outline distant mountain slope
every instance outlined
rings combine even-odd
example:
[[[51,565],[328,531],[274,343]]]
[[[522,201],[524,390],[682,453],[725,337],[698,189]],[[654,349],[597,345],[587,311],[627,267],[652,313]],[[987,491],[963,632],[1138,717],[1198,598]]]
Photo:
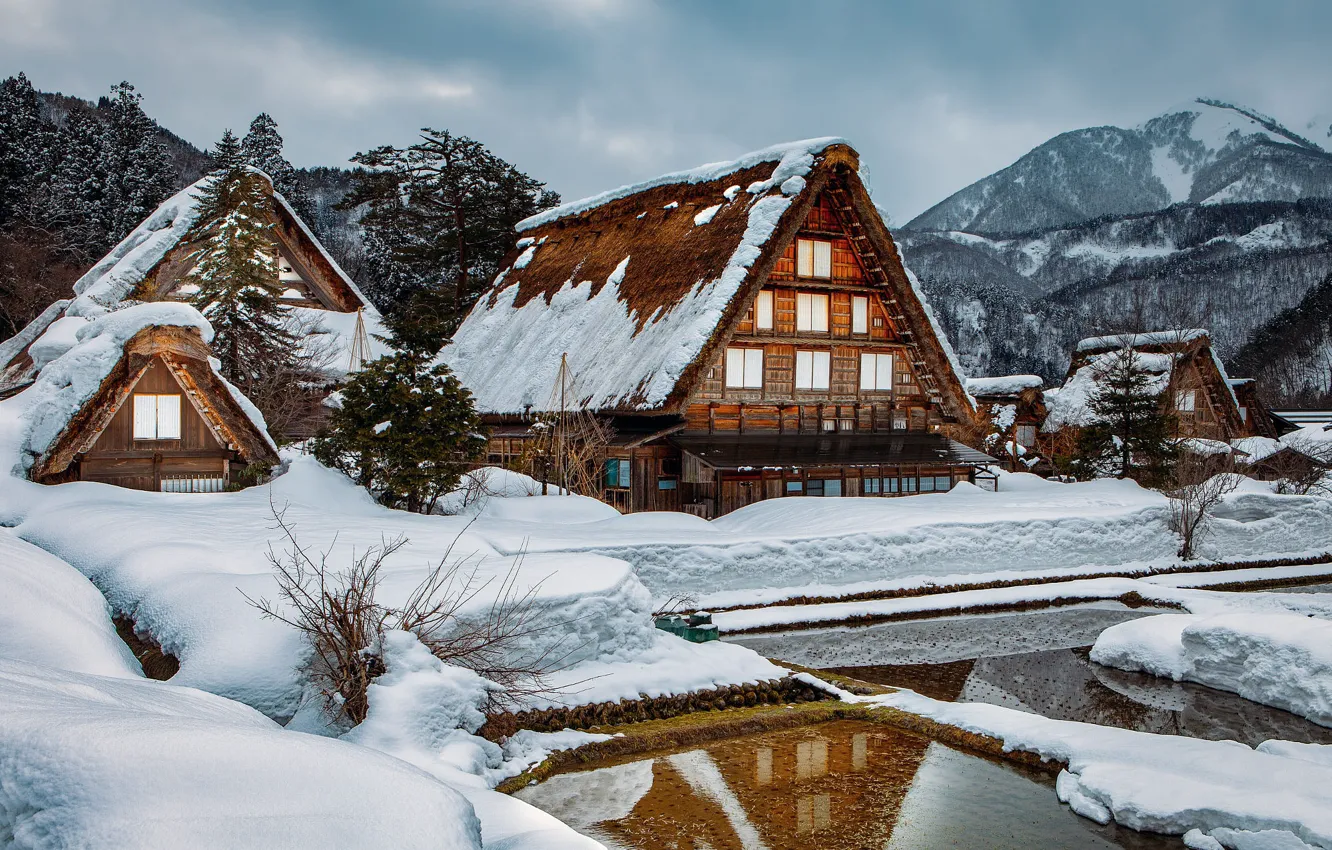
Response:
[[[1332,273],[1306,294],[1299,304],[1274,316],[1260,327],[1234,359],[1234,366],[1241,374],[1257,378],[1272,396],[1298,407],[1325,407],[1332,402]]]
[[[958,232],[943,233],[895,231],[906,261],[920,276],[971,375],[1034,372],[1054,379],[1066,369],[1069,345],[1082,336],[1118,330],[1157,327],[1209,327],[1222,357],[1234,356],[1266,320],[1295,305],[1332,270],[1332,200],[1312,199],[1291,202],[1180,204],[1161,211],[1113,217],[1001,238]]]
[[[1132,129],[1098,127],[1066,132],[1035,148],[1012,165],[965,188],[908,222],[905,229],[962,231],[1001,234],[1048,228],[1105,216],[1119,216],[1159,210],[1178,202],[1211,203],[1281,200],[1332,195],[1332,154],[1273,120],[1247,108],[1215,100],[1201,99],[1161,114]]]

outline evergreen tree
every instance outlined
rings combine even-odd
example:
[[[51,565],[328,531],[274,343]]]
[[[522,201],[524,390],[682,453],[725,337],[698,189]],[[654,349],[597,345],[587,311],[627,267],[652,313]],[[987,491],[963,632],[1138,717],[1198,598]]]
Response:
[[[430,332],[436,346],[445,340],[498,271],[497,264],[511,246],[515,223],[559,202],[559,197],[473,139],[427,128],[422,130],[419,142],[405,149],[386,146],[357,154],[352,160],[369,169],[356,175],[356,184],[343,203],[345,208],[368,205],[361,222],[366,234],[367,260],[379,285],[372,290],[372,297],[391,314],[408,307],[417,312],[440,317],[440,324]]]
[[[237,169],[245,163],[240,142],[230,129],[226,129],[212,152],[215,171],[225,174]]]
[[[469,391],[442,365],[430,365],[432,357],[400,352],[375,361],[356,374],[340,389],[341,405],[331,415],[327,430],[314,442],[314,454],[323,464],[339,469],[377,495],[385,505],[429,514],[441,496],[456,488],[463,473],[485,452],[486,438]]]
[[[93,262],[106,251],[113,241],[109,232],[106,188],[108,183],[107,128],[91,109],[76,108],[71,111],[59,133],[59,160],[55,167],[51,190],[52,202],[47,224],[61,231],[64,243],[71,252],[87,262]]]
[[[21,73],[0,83],[0,230],[18,221],[37,225],[44,216],[41,210],[54,163],[55,135],[52,127],[42,118],[40,97],[25,75]]]
[[[279,299],[281,294],[265,177],[240,167],[218,174],[201,192],[199,220],[189,238],[191,243],[200,245],[194,256],[196,266],[183,280],[199,288],[191,299],[214,327],[213,350],[221,361],[221,374],[243,389],[272,370],[272,364],[291,357],[296,341],[287,327],[286,312]]]
[[[300,183],[297,172],[283,154],[284,141],[278,130],[276,121],[266,113],[261,113],[252,122],[242,144],[242,154],[246,163],[268,174],[275,189],[280,192],[302,218],[307,220],[311,218],[311,205],[307,195]]]
[[[136,227],[171,193],[175,180],[175,174],[166,145],[158,136],[156,125],[141,108],[141,97],[127,81],[112,87],[110,98],[104,98],[101,104],[107,116],[106,143],[103,152],[105,179],[103,219],[110,242],[117,242]]]
[[[1172,437],[1173,418],[1164,412],[1159,388],[1154,387],[1155,376],[1142,365],[1139,354],[1132,348],[1126,347],[1105,355],[1097,369],[1097,386],[1087,403],[1096,421],[1083,429],[1078,438],[1073,466],[1079,476],[1087,478],[1110,472],[1120,478],[1132,478],[1149,486],[1159,486],[1165,482],[1175,455]]]

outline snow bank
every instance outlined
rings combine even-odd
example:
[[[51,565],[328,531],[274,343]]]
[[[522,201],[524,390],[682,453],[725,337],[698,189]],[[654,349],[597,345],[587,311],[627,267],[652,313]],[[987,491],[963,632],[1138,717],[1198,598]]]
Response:
[[[1239,694],[1248,699],[1295,713],[1321,725],[1332,726],[1332,621],[1291,613],[1243,613],[1209,616],[1165,614],[1117,625],[1103,632],[1092,651],[1091,660],[1104,665],[1190,681]]]
[[[1296,848],[1332,846],[1332,766],[1310,760],[1290,758],[1230,741],[1212,741],[1140,732],[1047,718],[997,706],[940,702],[906,690],[878,697],[859,698],[843,693],[843,699],[900,708],[968,731],[1001,739],[1006,751],[1025,751],[1068,764],[1055,786],[1059,798],[1079,814],[1105,824],[1111,820],[1135,830],[1180,835],[1194,831],[1191,847]],[[1264,845],[1252,834],[1269,831]],[[1197,843],[1210,837],[1214,844]]]
[[[402,602],[452,546],[451,559],[467,559],[462,573],[487,586],[471,601],[470,613],[487,610],[516,561],[519,567],[512,586],[519,595],[531,590],[537,605],[527,642],[516,650],[539,655],[549,650],[569,664],[651,645],[651,597],[625,562],[589,553],[533,554],[520,558],[496,551],[461,517],[424,516],[383,508],[341,474],[320,466],[313,458],[287,451],[290,469],[265,488],[207,495],[150,493],[85,482],[49,487],[0,479],[0,520],[14,524],[16,535],[57,555],[94,580],[117,610],[126,611],[182,664],[174,681],[240,700],[274,717],[285,718],[295,713],[304,687],[297,670],[306,649],[292,628],[264,618],[245,598],[278,598],[267,551],[283,552],[288,545],[273,521],[272,506],[283,512],[302,544],[327,555],[335,570],[346,569],[354,555],[402,534],[410,542],[383,564],[379,599],[390,605]]]
[[[200,691],[150,681],[103,678],[0,660],[0,832],[14,848],[86,847],[197,848],[277,847],[290,848],[349,848],[378,847],[480,850],[480,825],[464,797],[400,760],[344,742],[286,731],[250,708]]]
[[[8,529],[0,529],[0,620],[0,657],[83,673],[113,677],[129,678],[142,677],[140,666],[111,624],[112,614],[103,596],[84,576],[58,558],[15,537]]]

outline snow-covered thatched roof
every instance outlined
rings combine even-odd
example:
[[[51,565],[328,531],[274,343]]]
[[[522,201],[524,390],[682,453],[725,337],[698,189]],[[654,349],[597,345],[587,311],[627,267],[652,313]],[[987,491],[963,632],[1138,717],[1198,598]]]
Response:
[[[206,176],[165,201],[114,248],[74,283],[74,298],[56,302],[13,337],[0,345],[0,391],[21,386],[32,380],[43,356],[47,362],[71,346],[75,328],[137,302],[166,300],[175,282],[189,269],[188,257],[195,248],[185,241],[199,219],[199,192],[214,177]],[[379,313],[345,272],[338,265],[283,196],[266,183],[271,198],[275,236],[306,266],[311,288],[326,309],[289,307],[304,332],[334,352],[335,359],[350,345],[354,321],[340,321],[342,313],[352,317],[360,309],[368,333],[383,332]],[[372,360],[383,346],[372,339]]]
[[[859,156],[843,139],[821,138],[770,147],[726,162],[673,173],[557,207],[519,223],[520,237],[488,294],[480,299],[440,357],[473,392],[480,410],[490,413],[516,413],[549,407],[564,355],[574,378],[573,406],[615,412],[674,412],[726,337],[825,187],[834,182],[844,188],[873,245],[909,324],[952,409],[970,406],[950,351],[912,276],[902,266],[893,243],[858,177]]]
[[[977,397],[994,396],[1007,396],[1018,395],[1027,390],[1033,389],[1040,390],[1043,386],[1043,379],[1035,375],[1009,375],[1003,376],[968,378],[965,383],[967,391],[972,395]]]
[[[248,460],[276,450],[259,410],[217,372],[207,347],[213,336],[212,326],[195,308],[175,301],[132,305],[88,320],[68,316],[68,321],[79,323],[69,347],[52,359],[39,364],[34,382],[15,396],[0,403],[21,422],[17,475],[35,466],[42,474],[60,473],[79,449],[82,440],[71,440],[72,431],[83,430],[85,437],[105,426],[124,394],[138,378],[127,361],[135,340],[143,340],[143,351],[170,351],[174,368],[189,376],[188,384],[196,390],[196,401],[214,413],[207,421],[224,435],[223,444],[233,445]]]

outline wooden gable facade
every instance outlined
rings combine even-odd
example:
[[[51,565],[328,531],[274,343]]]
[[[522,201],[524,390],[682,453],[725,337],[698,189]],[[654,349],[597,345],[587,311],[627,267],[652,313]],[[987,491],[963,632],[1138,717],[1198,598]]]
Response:
[[[251,464],[276,464],[276,451],[207,362],[211,352],[196,330],[176,327],[150,327],[136,334],[126,345],[122,357],[94,395],[70,420],[49,450],[34,464],[29,476],[40,483],[95,481],[133,489],[174,492],[221,492],[234,483],[238,472]]]
[[[662,403],[646,409],[600,409],[614,436],[605,457],[600,497],[622,511],[681,510],[711,518],[764,499],[788,496],[887,496],[946,491],[992,459],[949,438],[956,432],[974,432],[975,410],[887,231],[857,174],[858,157],[849,146],[837,145],[823,151],[707,339]],[[591,243],[665,207],[669,216],[679,203],[682,220],[765,173],[760,167],[686,189],[656,186],[614,202],[616,213],[584,213]],[[523,453],[523,417],[493,413],[492,463],[511,463]],[[526,245],[542,239],[537,260],[577,243],[577,216],[526,233]],[[654,265],[652,274],[667,279],[654,287],[683,290],[709,275],[693,254],[673,268]],[[604,251],[609,266],[621,255],[641,256],[637,247],[626,243]],[[619,296],[632,302],[641,285],[625,279]],[[547,275],[554,289],[571,274],[563,268]],[[735,249],[733,242],[712,249],[724,261]],[[526,276],[518,286],[519,297],[535,288]],[[677,239],[688,240],[694,231],[685,226]]]

